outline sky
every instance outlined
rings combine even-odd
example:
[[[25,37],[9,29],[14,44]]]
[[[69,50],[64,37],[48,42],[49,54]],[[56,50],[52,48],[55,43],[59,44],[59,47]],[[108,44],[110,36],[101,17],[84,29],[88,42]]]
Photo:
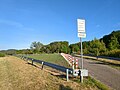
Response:
[[[86,23],[86,38],[82,39],[84,41],[88,41],[92,40],[96,37],[97,39],[101,38],[105,35],[109,34],[114,30],[120,30],[120,0],[0,0],[0,50],[15,49],[22,49],[29,48],[32,42],[36,41],[45,44],[45,45],[55,41],[68,41],[70,44],[79,42],[79,39],[77,35],[77,19],[85,19]]]

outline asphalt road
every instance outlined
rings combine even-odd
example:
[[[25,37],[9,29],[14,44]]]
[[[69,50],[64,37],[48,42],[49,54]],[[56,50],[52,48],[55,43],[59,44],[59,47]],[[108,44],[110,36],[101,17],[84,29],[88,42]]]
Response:
[[[117,70],[107,65],[106,65],[99,61],[90,60],[88,59],[84,59],[84,68],[87,69],[88,69],[90,75],[94,77],[96,79],[107,85],[115,90],[120,90],[120,70]],[[81,62],[80,64],[81,60],[80,58],[79,63],[80,67],[81,66]]]

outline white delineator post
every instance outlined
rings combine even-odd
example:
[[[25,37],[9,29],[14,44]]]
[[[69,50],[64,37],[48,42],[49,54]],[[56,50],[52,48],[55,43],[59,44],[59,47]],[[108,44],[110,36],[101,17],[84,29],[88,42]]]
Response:
[[[44,62],[42,62],[42,68],[41,68],[43,71]]]
[[[32,66],[33,64],[33,58],[32,60]]]
[[[69,80],[69,69],[66,69],[66,78],[68,82]]]

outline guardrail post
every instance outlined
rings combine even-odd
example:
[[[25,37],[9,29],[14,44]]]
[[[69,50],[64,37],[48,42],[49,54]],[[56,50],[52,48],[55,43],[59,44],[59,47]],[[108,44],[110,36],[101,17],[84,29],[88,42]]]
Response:
[[[23,55],[22,58],[23,60]]]
[[[28,58],[26,58],[26,62],[28,62]]]
[[[23,57],[23,61],[25,58],[26,57]]]
[[[83,77],[82,72],[83,71],[79,70],[80,76],[80,82],[83,83]]]
[[[66,78],[68,82],[69,80],[69,69],[66,69]]]
[[[43,71],[44,62],[42,62],[42,68],[41,68]]]
[[[27,57],[26,62],[29,63],[29,59]]]
[[[83,76],[80,76],[80,82],[83,83]]]
[[[22,59],[22,56],[19,57]]]
[[[24,57],[24,61],[26,61],[26,57]]]
[[[32,60],[32,66],[33,64],[33,58]]]

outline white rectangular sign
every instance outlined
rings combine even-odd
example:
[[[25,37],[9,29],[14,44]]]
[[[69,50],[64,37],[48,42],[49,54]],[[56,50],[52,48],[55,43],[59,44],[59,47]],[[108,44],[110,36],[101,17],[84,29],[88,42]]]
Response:
[[[78,33],[78,37],[82,38],[86,38],[86,33]]]
[[[85,20],[81,19],[77,19],[78,32],[85,32]]]
[[[80,69],[80,76],[88,76],[88,70],[84,69]]]

